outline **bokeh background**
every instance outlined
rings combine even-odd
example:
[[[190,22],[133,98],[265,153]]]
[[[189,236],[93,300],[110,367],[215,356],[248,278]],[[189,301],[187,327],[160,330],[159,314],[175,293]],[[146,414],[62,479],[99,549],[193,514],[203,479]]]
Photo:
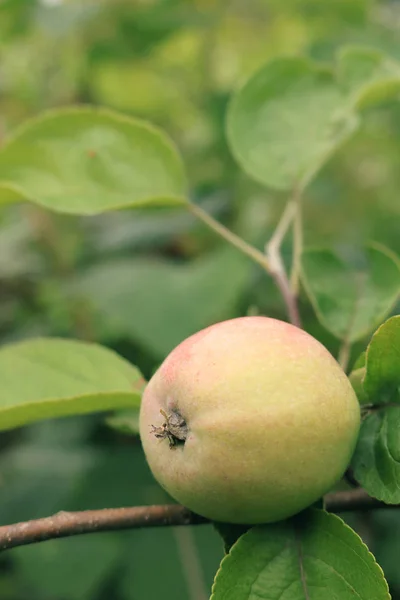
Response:
[[[400,60],[400,2],[393,0],[131,0],[1,0],[0,5],[0,138],[45,109],[80,103],[106,106],[149,120],[165,129],[181,149],[187,166],[193,198],[217,218],[260,248],[270,235],[284,205],[284,196],[268,192],[241,172],[229,153],[224,133],[224,116],[231,93],[258,67],[276,55],[305,53],[321,61],[332,61],[337,48],[346,43],[368,44]],[[166,354],[187,335],[219,319],[258,313],[285,318],[281,300],[270,280],[259,269],[180,210],[137,210],[86,218],[50,214],[29,204],[0,211],[0,343],[46,335],[94,340],[117,350],[150,376]],[[149,600],[155,598],[205,600],[222,554],[222,544],[211,526],[100,534],[50,542],[11,551],[0,556],[0,600]],[[99,415],[36,424],[0,436],[0,520],[2,524],[44,516],[59,511],[166,502],[166,496],[154,482],[145,463],[138,438],[108,427]],[[400,106],[392,103],[366,113],[363,127],[320,174],[305,196],[305,244],[334,247],[351,256],[367,240],[379,241],[400,254],[399,220],[400,216]],[[383,566],[395,599],[400,597],[400,512],[385,510],[377,514],[349,515],[349,520],[363,536]],[[305,297],[300,302],[306,328],[336,354],[339,343],[319,325]],[[367,341],[353,348],[353,360]]]

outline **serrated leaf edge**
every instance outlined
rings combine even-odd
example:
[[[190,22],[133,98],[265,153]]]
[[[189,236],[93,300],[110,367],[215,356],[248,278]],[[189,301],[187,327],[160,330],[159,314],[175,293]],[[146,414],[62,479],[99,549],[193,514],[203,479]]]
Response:
[[[376,567],[383,580],[387,596],[385,599],[381,598],[377,600],[391,600],[391,597],[388,584],[385,578],[383,570],[372,553],[359,535],[346,523],[337,515],[321,509],[310,509],[310,512],[324,515],[324,518],[329,517],[334,519],[341,524],[343,528],[351,531],[352,535],[356,536],[364,550],[366,550],[368,556]],[[212,587],[212,592],[210,600],[217,600],[215,593],[215,587],[218,581],[218,577],[223,568],[225,563],[229,559],[232,552],[235,553],[237,550],[237,545],[247,536],[252,532],[254,528],[252,528],[238,539],[232,546],[229,553],[221,560],[220,566],[216,574]],[[365,564],[365,560],[360,557],[361,559]],[[370,568],[370,567],[367,563],[367,567]]]

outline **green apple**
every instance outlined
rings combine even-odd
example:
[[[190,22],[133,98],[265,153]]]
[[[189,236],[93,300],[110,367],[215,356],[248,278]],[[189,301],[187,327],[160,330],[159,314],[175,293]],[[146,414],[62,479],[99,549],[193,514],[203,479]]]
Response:
[[[302,330],[285,322],[265,317],[243,317],[215,324],[191,336],[174,349],[153,376],[145,390],[140,413],[140,434],[147,460],[155,478],[172,497],[193,511],[212,520],[248,524],[273,522],[289,517],[310,505],[327,492],[342,476],[354,451],[360,424],[359,404],[347,377],[330,353],[318,341]]]

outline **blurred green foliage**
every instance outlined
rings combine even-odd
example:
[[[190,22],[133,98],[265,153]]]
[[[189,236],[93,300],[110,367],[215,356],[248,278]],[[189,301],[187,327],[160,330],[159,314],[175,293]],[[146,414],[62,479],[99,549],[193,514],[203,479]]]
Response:
[[[106,106],[147,119],[163,127],[176,142],[187,163],[193,199],[244,238],[262,248],[282,211],[284,195],[266,191],[241,172],[228,151],[224,131],[225,112],[231,93],[263,62],[278,55],[305,53],[320,61],[332,60],[338,47],[344,43],[368,44],[400,59],[400,2],[372,0],[175,0],[4,0],[0,2],[0,138],[4,138],[15,126],[46,108],[83,103]],[[41,335],[72,337],[97,341],[117,350],[150,376],[167,352],[186,336],[215,320],[258,313],[285,319],[284,308],[274,285],[262,272],[179,209],[148,209],[81,218],[51,214],[34,206],[20,205],[0,211],[0,343]],[[12,550],[0,558],[0,599],[7,600],[146,600],[150,598],[202,600],[206,597],[222,554],[222,543],[211,527],[140,531],[85,536]],[[57,511],[165,502],[167,498],[150,476],[137,439],[108,429],[101,416],[64,419],[28,427],[0,436],[0,520],[2,524],[48,515]],[[305,242],[311,246],[328,246],[354,262],[362,246],[373,239],[400,254],[399,217],[400,108],[390,103],[366,112],[362,128],[319,175],[306,194],[304,205]],[[377,515],[354,516],[351,521],[368,543],[385,570],[395,599],[400,597],[400,573],[396,563],[400,547],[400,515],[395,511],[382,511]],[[338,341],[321,327],[305,297],[300,300],[306,328],[337,355]],[[365,339],[353,346],[353,360],[365,346]]]

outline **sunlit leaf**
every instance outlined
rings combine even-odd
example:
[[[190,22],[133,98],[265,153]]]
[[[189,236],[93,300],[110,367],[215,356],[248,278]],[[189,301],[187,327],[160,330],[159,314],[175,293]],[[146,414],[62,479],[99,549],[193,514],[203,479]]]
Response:
[[[345,99],[330,70],[320,67],[305,58],[280,58],[269,63],[256,73],[233,98],[229,109],[227,127],[228,139],[232,150],[240,165],[254,178],[270,187],[282,190],[288,190],[296,186],[303,187],[327,159],[353,132],[357,126],[357,118],[350,108],[346,107]]]
[[[364,389],[372,404],[385,404],[389,402],[400,402],[400,316],[394,316],[383,324],[375,333],[371,340],[366,353],[366,373],[364,381]]]
[[[352,106],[358,109],[373,105],[393,97],[398,97],[400,93],[400,64],[395,61],[382,52],[373,48],[353,46],[345,46],[338,53],[338,80],[344,91],[348,95]]]
[[[112,351],[94,344],[58,339],[39,339],[5,346],[0,351],[0,431],[43,419],[138,406],[140,399],[143,380],[139,371]]]
[[[165,135],[148,124],[107,110],[84,107],[80,108],[65,108],[45,113],[38,118],[29,121],[14,133],[0,151],[0,205],[21,200],[29,200],[55,211],[86,215],[101,213],[108,210],[150,205],[180,205],[185,203],[185,180],[181,160],[174,147]]]

